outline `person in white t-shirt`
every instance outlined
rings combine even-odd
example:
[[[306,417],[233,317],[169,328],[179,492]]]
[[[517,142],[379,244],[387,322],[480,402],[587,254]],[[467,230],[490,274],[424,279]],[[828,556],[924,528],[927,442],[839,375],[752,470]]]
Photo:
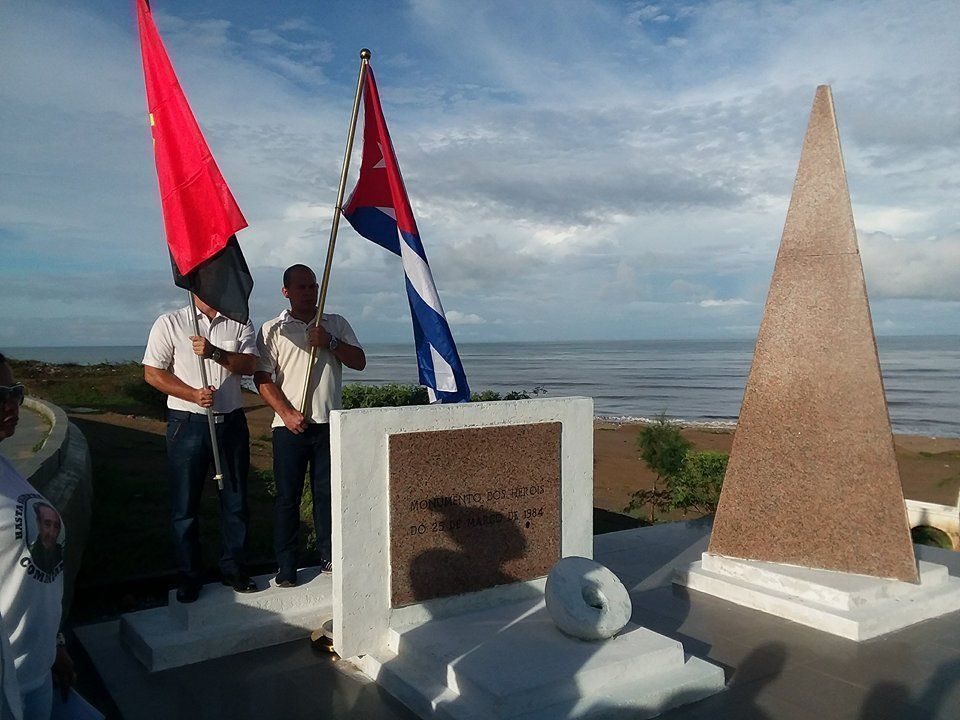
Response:
[[[199,595],[203,571],[199,529],[199,509],[201,493],[214,459],[206,408],[213,408],[225,488],[219,492],[222,550],[219,564],[224,584],[239,592],[252,592],[258,589],[246,570],[248,516],[247,487],[249,464],[249,434],[241,392],[241,376],[254,373],[257,359],[255,335],[251,322],[239,323],[222,315],[197,297],[196,315],[201,335],[195,335],[190,306],[158,317],[151,330],[143,360],[145,381],[168,396],[166,435],[173,532],[180,577],[176,597],[180,603],[194,602]],[[197,355],[204,359],[209,386],[203,386]]]
[[[361,372],[366,364],[365,354],[350,324],[340,315],[323,313],[320,325],[313,325],[317,310],[318,286],[315,273],[306,265],[296,264],[284,271],[282,293],[289,301],[291,308],[263,325],[258,336],[259,359],[254,379],[261,396],[275,411],[273,422],[274,477],[276,488],[274,543],[278,567],[277,584],[285,588],[297,584],[299,528],[299,510],[305,475],[309,466],[313,505],[313,516],[321,570],[328,573],[332,570],[329,412],[341,407],[342,365]],[[307,414],[299,412],[312,347],[317,349],[315,364],[310,373]]]
[[[31,486],[6,459],[0,456],[0,719],[48,720],[51,713],[54,683],[65,693],[75,680],[73,663],[59,633],[62,612],[63,576],[63,561],[52,563],[34,554],[33,547],[42,548],[45,553],[59,549],[57,556],[61,558],[66,536],[61,518],[52,505]],[[23,386],[14,382],[12,371],[5,357],[0,353],[0,441],[14,435],[24,394]]]

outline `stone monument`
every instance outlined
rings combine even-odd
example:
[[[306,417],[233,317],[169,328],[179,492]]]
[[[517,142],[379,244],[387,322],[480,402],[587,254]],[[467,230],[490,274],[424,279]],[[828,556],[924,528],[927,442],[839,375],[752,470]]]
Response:
[[[860,640],[930,617],[945,608],[958,608],[956,588],[943,568],[918,567],[912,545],[841,152],[839,136],[830,87],[819,86],[810,118],[707,555],[679,580],[689,586]],[[924,602],[916,601],[922,577]]]
[[[569,636],[555,623],[545,605],[545,577],[561,558],[584,561],[592,556],[593,408],[588,397],[339,411],[331,416],[333,515],[333,648],[421,717],[478,720],[602,717],[629,711],[634,718],[650,717],[676,705],[692,702],[723,689],[723,669],[684,654],[682,644],[631,622],[613,622],[618,611],[629,615],[630,600],[609,590],[620,583],[586,582],[581,599],[599,617],[595,642]],[[589,590],[608,590],[609,598],[585,594]],[[566,631],[579,634],[578,623],[566,624]]]

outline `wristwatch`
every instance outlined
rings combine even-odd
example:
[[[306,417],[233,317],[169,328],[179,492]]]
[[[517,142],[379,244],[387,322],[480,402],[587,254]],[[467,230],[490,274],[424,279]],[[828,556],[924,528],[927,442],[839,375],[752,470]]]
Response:
[[[211,359],[215,362],[219,363],[223,356],[223,352],[219,347],[214,347],[214,348],[211,354]]]
[[[335,351],[339,347],[340,341],[336,336],[331,335],[328,344],[328,348],[331,352]]]

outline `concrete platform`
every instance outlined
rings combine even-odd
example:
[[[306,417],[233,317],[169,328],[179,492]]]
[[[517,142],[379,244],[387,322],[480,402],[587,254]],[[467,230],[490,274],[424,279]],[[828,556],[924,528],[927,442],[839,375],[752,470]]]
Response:
[[[710,530],[709,521],[676,522],[595,537],[595,558],[612,569],[629,589],[634,608],[633,622],[682,643],[687,652],[724,668],[726,691],[663,713],[663,720],[906,720],[956,720],[960,715],[960,612],[923,622],[872,640],[856,642],[671,584],[675,570],[701,558]],[[261,720],[265,717],[301,720],[358,718],[364,720],[416,720],[416,716],[347,663],[313,651],[305,639],[150,674],[120,641],[118,620],[75,629],[85,651],[77,648],[78,659],[88,653],[94,665],[81,668],[81,686],[96,671],[121,712],[107,716],[132,720],[159,718]],[[952,578],[960,577],[960,552],[915,546],[919,559],[946,565]],[[608,717],[625,720],[623,714],[610,713]]]
[[[915,624],[960,610],[960,579],[950,577],[947,566],[921,560],[918,565],[921,582],[917,584],[853,574],[811,569],[773,563],[737,559],[703,553],[701,561],[677,572],[674,583],[836,635],[858,641],[868,640]]]
[[[674,706],[701,699],[724,689],[724,670],[696,658],[685,656],[681,643],[630,622],[619,636],[607,641],[591,642],[570,638],[560,633],[547,613],[542,598],[454,617],[391,633],[389,646],[351,661],[421,717],[461,720],[514,718],[526,720],[601,717],[613,708],[634,718],[653,717]]]
[[[299,570],[299,585],[293,588],[279,588],[271,574],[254,578],[261,590],[254,593],[239,593],[219,583],[204,586],[197,602],[184,605],[176,601],[175,590],[170,591],[167,606],[126,614],[120,617],[119,631],[121,640],[137,659],[151,672],[176,667],[305,638],[332,615],[331,575],[321,575],[316,567]]]

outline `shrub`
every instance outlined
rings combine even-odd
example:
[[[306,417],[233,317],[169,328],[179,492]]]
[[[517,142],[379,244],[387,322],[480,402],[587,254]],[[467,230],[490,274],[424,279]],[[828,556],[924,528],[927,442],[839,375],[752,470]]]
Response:
[[[343,409],[367,408],[376,407],[392,407],[418,405],[425,405],[429,403],[427,390],[421,386],[411,385],[403,385],[394,383],[379,386],[350,383],[343,388],[342,401]]]
[[[655,523],[657,510],[664,511],[671,507],[671,499],[668,491],[658,487],[661,480],[677,474],[691,445],[682,435],[680,427],[667,419],[664,411],[650,424],[641,429],[635,441],[641,456],[648,468],[656,474],[652,489],[636,491],[631,497],[631,501],[624,511],[629,512],[636,511],[646,505],[650,507],[650,521]]]
[[[715,512],[717,507],[729,457],[727,453],[712,451],[697,451],[686,453],[679,472],[667,478],[666,483],[670,508],[682,510],[685,515],[691,510],[707,514]]]
[[[486,390],[482,391],[471,393],[471,402],[499,401],[503,399],[500,393],[490,390]]]
[[[354,383],[344,386],[342,396],[342,409],[381,407],[392,407],[430,404],[427,389],[416,385],[388,384],[378,386]],[[524,390],[512,391],[504,395],[492,390],[479,391],[471,394],[471,402],[529,399],[547,393],[543,386],[537,386],[532,390]]]

